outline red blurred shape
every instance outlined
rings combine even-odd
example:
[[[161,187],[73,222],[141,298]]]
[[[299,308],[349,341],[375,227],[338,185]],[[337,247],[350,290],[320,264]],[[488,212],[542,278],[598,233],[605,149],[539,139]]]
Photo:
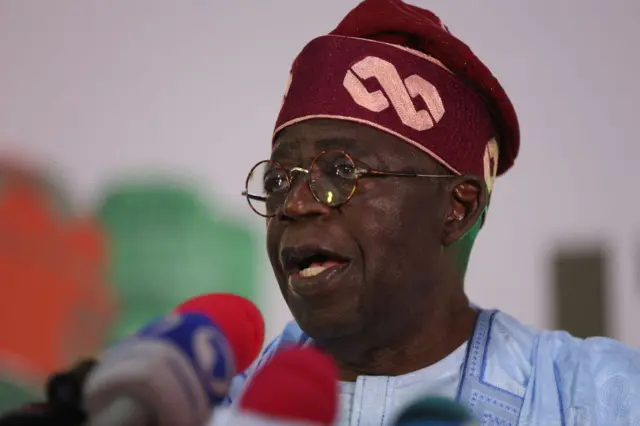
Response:
[[[326,425],[333,425],[336,418],[338,402],[338,368],[330,357],[319,350],[312,347],[292,347],[279,352],[250,378],[246,390],[239,401],[240,409],[244,411],[281,420],[295,420]]]
[[[100,349],[114,313],[114,306],[109,287],[104,280],[105,260],[105,238],[100,228],[90,219],[77,220],[61,210],[58,195],[52,193],[52,187],[40,173],[12,164],[0,162],[0,281],[2,285],[0,296],[0,368],[22,368],[18,374],[28,375],[30,379],[43,379],[53,371],[65,367],[79,357],[85,356]]]

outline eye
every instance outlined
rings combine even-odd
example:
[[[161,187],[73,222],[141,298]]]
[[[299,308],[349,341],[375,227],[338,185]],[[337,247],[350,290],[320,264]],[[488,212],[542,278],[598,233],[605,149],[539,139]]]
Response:
[[[340,178],[352,180],[357,178],[357,170],[353,164],[347,163],[337,163],[333,165],[331,174]]]
[[[265,173],[263,184],[265,194],[269,195],[271,194],[284,192],[288,191],[289,187],[289,183],[286,175],[284,171],[280,170],[272,170]]]

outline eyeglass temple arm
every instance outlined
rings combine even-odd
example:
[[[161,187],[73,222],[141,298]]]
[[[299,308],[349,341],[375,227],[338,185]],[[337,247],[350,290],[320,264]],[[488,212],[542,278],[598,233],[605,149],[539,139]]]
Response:
[[[374,177],[382,177],[386,176],[391,177],[416,177],[435,178],[454,177],[451,175],[442,175],[428,174],[424,174],[405,172],[393,172],[377,170],[369,170],[363,175]]]
[[[247,190],[243,190],[241,195],[244,197],[248,197],[247,198],[255,201],[259,201],[266,202],[266,197],[256,196],[258,195],[249,194]]]

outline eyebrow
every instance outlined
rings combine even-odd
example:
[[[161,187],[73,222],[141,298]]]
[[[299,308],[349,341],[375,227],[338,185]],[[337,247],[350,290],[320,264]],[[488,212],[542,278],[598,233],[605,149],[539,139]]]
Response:
[[[295,154],[298,150],[296,146],[292,143],[280,142],[282,143],[277,143],[275,148],[272,152],[270,156],[271,159],[275,159],[279,157],[284,157],[295,156]]]
[[[374,160],[378,167],[384,168],[387,167],[387,163],[380,155],[378,151],[371,149],[366,149],[362,142],[363,141],[350,138],[328,138],[317,141],[315,145],[318,150],[322,150],[339,149],[343,150],[352,156],[356,160],[363,160],[366,158]]]
[[[356,139],[348,138],[335,138],[326,138],[315,141],[314,146],[318,152],[325,150],[338,149],[345,151],[351,155],[356,156],[375,154],[370,152],[366,154],[361,145]],[[277,144],[275,149],[272,153],[271,158],[278,157],[300,157],[301,152],[298,146],[299,141],[295,139],[291,140],[286,140]]]
[[[350,154],[357,155],[362,154],[361,144],[354,139],[346,138],[329,138],[316,141],[314,145],[318,150],[322,150],[339,149],[349,152]]]

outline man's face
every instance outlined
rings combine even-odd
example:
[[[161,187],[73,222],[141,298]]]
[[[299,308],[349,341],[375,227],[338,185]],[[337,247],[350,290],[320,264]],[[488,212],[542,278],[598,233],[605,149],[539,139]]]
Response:
[[[309,189],[306,177],[300,176],[292,185],[287,200],[275,216],[267,220],[267,245],[269,257],[282,293],[294,317],[303,330],[320,343],[349,338],[363,339],[373,344],[396,337],[404,331],[410,332],[413,321],[418,321],[438,290],[438,277],[442,268],[441,255],[442,228],[447,209],[449,179],[398,178],[392,177],[359,179],[355,193],[349,202],[337,208],[331,208],[315,200]],[[284,129],[278,136],[272,158],[288,170],[294,167],[308,168],[317,154],[326,149],[342,149],[358,161],[376,170],[433,174],[448,174],[445,170],[426,154],[394,136],[367,126],[345,121],[326,119],[316,119],[302,122]]]

